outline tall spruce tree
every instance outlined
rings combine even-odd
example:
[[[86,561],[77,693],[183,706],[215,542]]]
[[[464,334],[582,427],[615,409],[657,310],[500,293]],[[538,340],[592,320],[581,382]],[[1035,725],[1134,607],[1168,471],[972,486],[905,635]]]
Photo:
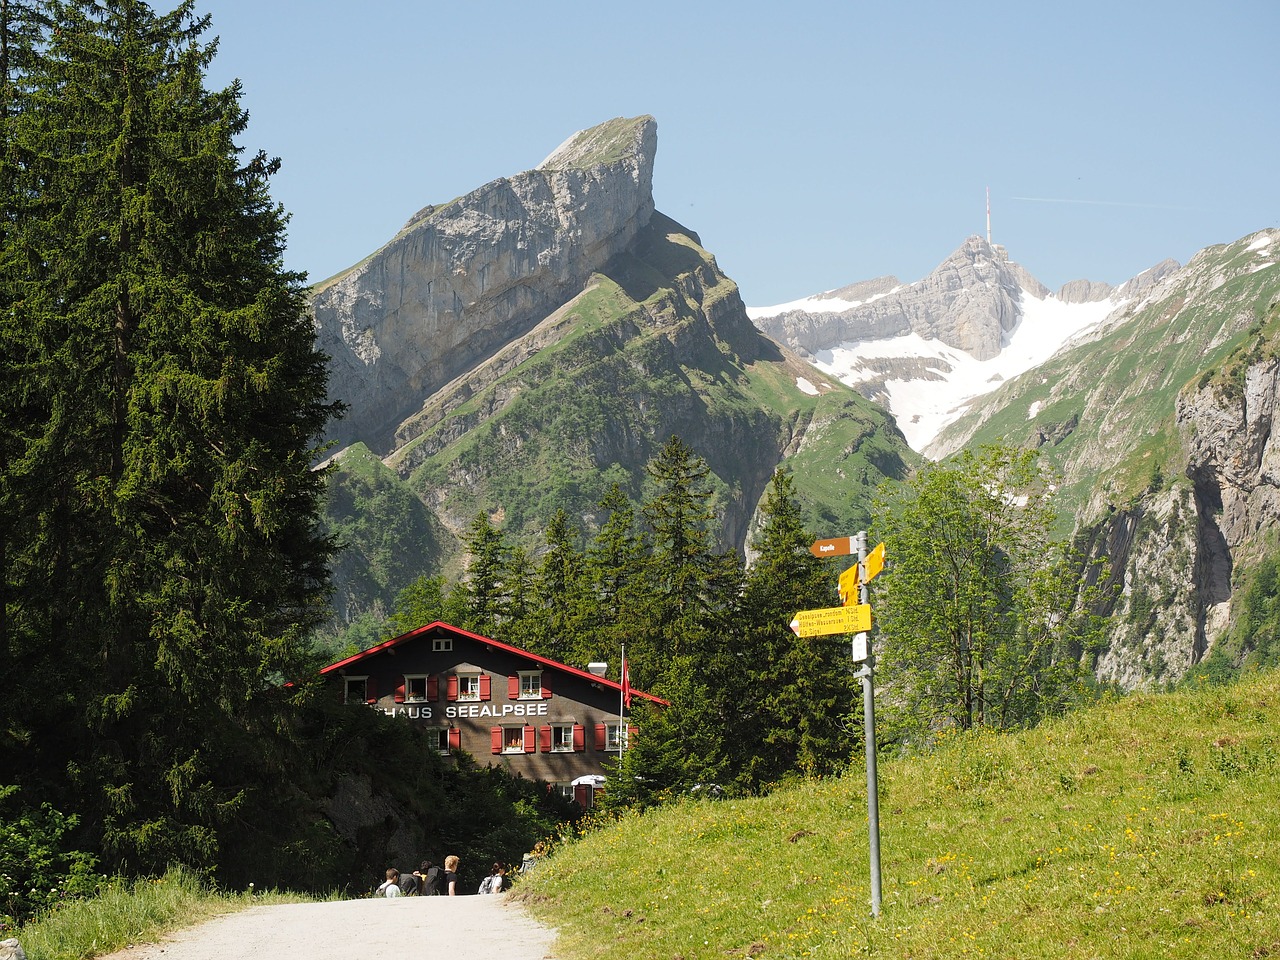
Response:
[[[6,377],[16,377],[27,405],[43,414],[39,432],[25,438],[20,465],[5,464],[6,482],[16,476],[28,524],[12,639],[18,663],[41,660],[44,692],[58,703],[58,714],[33,716],[22,738],[41,745],[41,772],[86,798],[81,813],[111,866],[146,871],[177,861],[213,868],[221,849],[254,836],[271,793],[286,798],[289,786],[255,787],[280,780],[290,713],[280,682],[303,669],[308,631],[324,617],[331,546],[316,527],[324,476],[312,468],[327,418],[325,357],[317,352],[300,276],[282,268],[285,216],[267,190],[278,163],[259,153],[244,161],[237,140],[247,125],[239,84],[207,91],[203,77],[216,48],[200,41],[208,26],[189,2],[162,16],[138,0],[41,4],[49,25],[42,54],[21,77],[31,106],[8,119],[5,138],[24,159],[22,203],[10,206],[4,263]],[[46,588],[38,597],[20,586],[38,579]]]
[[[737,756],[738,777],[743,786],[754,789],[794,774],[828,774],[840,768],[852,751],[849,718],[854,709],[855,683],[847,638],[826,636],[800,639],[787,626],[796,610],[832,606],[838,569],[815,558],[808,548],[815,537],[805,529],[791,474],[779,469],[770,482],[761,510],[764,523],[751,543],[755,556],[746,578],[742,650],[750,662],[755,695],[742,697],[737,742],[751,747]]]
[[[663,645],[661,656],[674,659],[700,647],[704,620],[713,602],[706,590],[714,562],[710,526],[716,520],[711,506],[710,467],[682,440],[673,434],[647,466],[655,490],[642,507],[652,535],[651,571],[658,593],[656,626]]]
[[[23,508],[23,472],[19,467],[31,438],[40,429],[44,419],[42,407],[30,400],[22,372],[30,360],[23,332],[16,320],[13,309],[15,293],[9,266],[17,252],[12,242],[17,222],[26,217],[31,188],[27,174],[29,166],[13,132],[15,122],[30,106],[27,78],[36,62],[42,19],[29,3],[18,0],[0,0],[0,129],[4,138],[0,150],[0,193],[4,198],[4,215],[0,220],[0,410],[4,413],[0,421],[0,664],[11,664],[11,609],[25,582],[22,545],[30,539],[29,515]],[[28,708],[9,699],[15,716],[22,716]],[[0,724],[0,731],[8,730],[8,723]],[[0,718],[10,712],[0,707]]]
[[[651,640],[653,633],[652,607],[654,596],[653,582],[648,575],[649,542],[647,536],[636,529],[635,509],[619,485],[614,483],[599,505],[604,519],[586,552],[584,574],[588,591],[594,596],[588,630],[591,636],[593,658],[620,662],[623,649],[627,650],[632,684],[642,689],[649,689],[660,669]]]
[[[525,616],[512,627],[511,642],[553,659],[581,666],[591,660],[590,612],[592,604],[586,590],[583,555],[575,542],[577,537],[564,510],[558,510],[551,518],[545,534],[546,546],[532,579]]]
[[[510,549],[500,528],[482,510],[473,520],[465,543],[470,556],[464,585],[466,605],[464,628],[486,636],[495,637],[500,625],[507,619],[509,595],[509,569]]]

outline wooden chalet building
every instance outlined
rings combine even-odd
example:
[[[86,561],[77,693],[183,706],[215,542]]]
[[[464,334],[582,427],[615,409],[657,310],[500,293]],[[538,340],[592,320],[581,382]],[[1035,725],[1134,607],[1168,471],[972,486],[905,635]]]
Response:
[[[442,756],[462,749],[481,763],[502,764],[510,773],[545,782],[588,807],[605,771],[605,761],[623,750],[637,729],[624,723],[623,685],[591,671],[573,667],[436,620],[322,669],[321,674],[331,679],[345,703],[366,705],[423,727]],[[635,689],[629,695],[664,705],[665,701]]]

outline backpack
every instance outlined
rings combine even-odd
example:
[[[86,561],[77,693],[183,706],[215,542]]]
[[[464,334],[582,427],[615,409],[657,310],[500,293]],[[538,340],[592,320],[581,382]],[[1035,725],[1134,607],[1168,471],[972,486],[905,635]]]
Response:
[[[411,873],[405,873],[400,876],[399,885],[403,894],[407,896],[417,895],[420,891],[418,886],[419,878]]]
[[[437,895],[441,894],[442,870],[439,866],[434,865],[428,869],[424,881],[426,889],[422,892],[426,895]]]

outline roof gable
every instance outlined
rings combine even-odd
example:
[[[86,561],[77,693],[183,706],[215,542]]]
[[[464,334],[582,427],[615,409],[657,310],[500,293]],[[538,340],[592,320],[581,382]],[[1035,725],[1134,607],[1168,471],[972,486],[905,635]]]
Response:
[[[410,641],[433,635],[438,636],[444,635],[468,640],[508,652],[543,667],[572,675],[620,692],[623,688],[620,683],[485,636],[468,631],[437,620],[376,645],[321,669],[321,675],[329,674]],[[631,694],[662,706],[669,706],[668,702],[660,698],[631,687]]]

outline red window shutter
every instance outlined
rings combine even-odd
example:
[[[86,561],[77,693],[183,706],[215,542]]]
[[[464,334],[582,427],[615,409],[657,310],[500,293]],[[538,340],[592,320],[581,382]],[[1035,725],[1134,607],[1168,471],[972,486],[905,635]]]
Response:
[[[582,784],[574,787],[574,799],[582,808],[587,809],[592,806],[592,791],[590,785]]]
[[[583,725],[579,724],[574,724],[572,733],[573,743],[573,750],[576,752],[583,752],[585,749],[585,731]]]
[[[479,679],[480,697],[481,701],[487,701],[491,699],[491,677],[487,674],[481,674]]]
[[[520,680],[518,676],[508,676],[508,698],[512,700],[518,699],[519,695]]]
[[[604,751],[606,743],[606,725],[603,723],[597,723],[595,726],[595,746],[597,751]]]
[[[433,701],[437,700],[439,696],[439,691],[438,676],[432,675],[427,678],[427,696],[428,700]]]
[[[540,729],[541,752],[546,753],[550,752],[552,747],[551,735],[552,731],[550,726],[542,726]]]
[[[547,679],[545,671],[544,670],[541,680],[541,697],[544,699],[550,699],[552,696],[552,692]]]
[[[377,701],[376,684],[373,677],[369,677],[366,681],[366,699],[368,703],[373,703]]]
[[[493,727],[491,730],[491,753],[496,754],[501,753],[503,748],[502,735],[502,727]]]
[[[460,728],[455,727],[448,730],[448,744],[450,750],[454,750],[461,749],[461,733]]]
[[[405,702],[405,683],[403,682],[396,687],[394,694],[394,701],[397,703],[401,703]]]
[[[447,700],[451,702],[457,701],[459,689],[459,682],[457,674],[450,674],[447,678]]]
[[[631,749],[634,745],[635,739],[638,735],[638,727],[633,725],[628,725],[627,730],[628,737],[627,744],[627,750]]]
[[[534,726],[528,725],[523,728],[523,741],[525,753],[532,753],[536,752],[537,744],[536,730]]]

